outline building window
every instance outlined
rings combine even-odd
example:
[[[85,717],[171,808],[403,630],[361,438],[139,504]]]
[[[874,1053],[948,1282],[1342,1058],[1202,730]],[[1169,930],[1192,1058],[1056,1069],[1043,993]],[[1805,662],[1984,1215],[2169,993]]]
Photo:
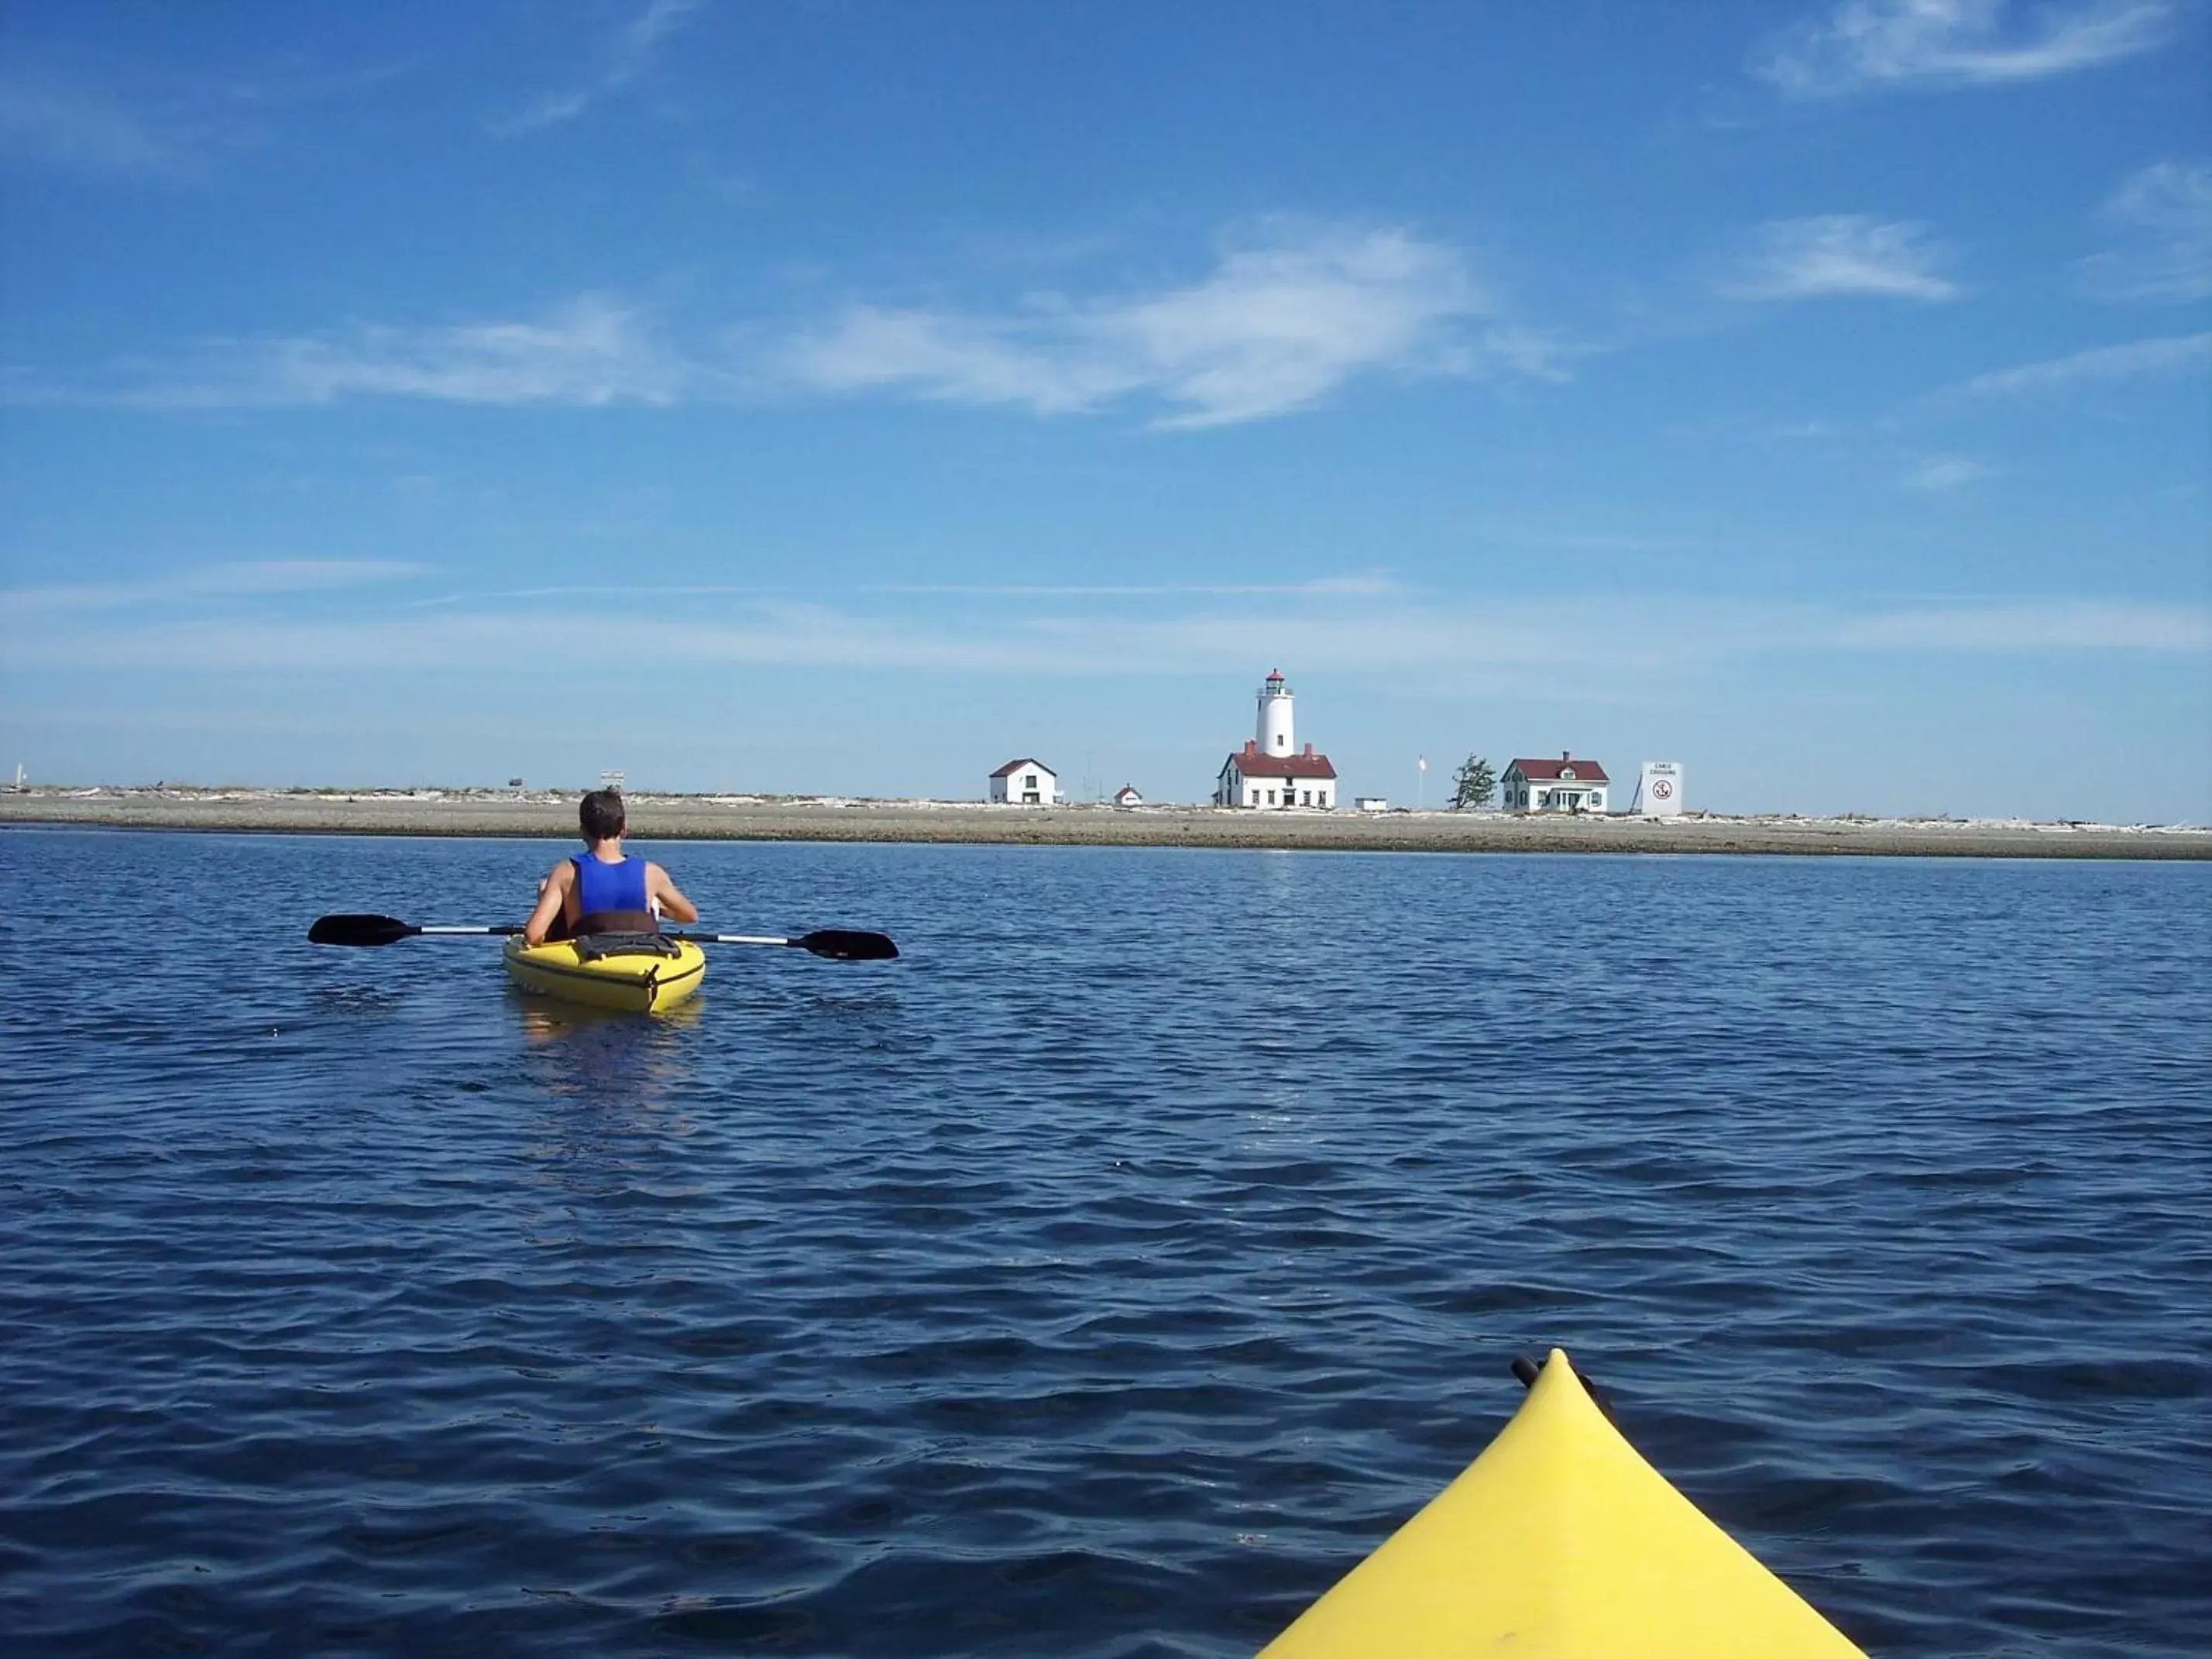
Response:
[[[1255,787],[1249,789],[1249,805],[1255,807],[1260,805],[1260,790]]]
[[[1312,804],[1312,795],[1310,790],[1301,791],[1300,800],[1300,805],[1310,807]]]

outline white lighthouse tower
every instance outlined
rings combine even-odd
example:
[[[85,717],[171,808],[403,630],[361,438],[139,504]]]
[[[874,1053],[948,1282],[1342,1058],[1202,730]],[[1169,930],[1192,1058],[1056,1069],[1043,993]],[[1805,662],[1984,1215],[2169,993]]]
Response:
[[[1261,755],[1275,758],[1293,753],[1293,726],[1292,695],[1279,669],[1268,674],[1257,696],[1257,745]]]
[[[1310,742],[1301,750],[1294,748],[1292,696],[1279,670],[1270,672],[1258,694],[1256,734],[1228,757],[1217,777],[1214,804],[1225,807],[1334,810],[1338,775],[1327,756],[1316,754]]]

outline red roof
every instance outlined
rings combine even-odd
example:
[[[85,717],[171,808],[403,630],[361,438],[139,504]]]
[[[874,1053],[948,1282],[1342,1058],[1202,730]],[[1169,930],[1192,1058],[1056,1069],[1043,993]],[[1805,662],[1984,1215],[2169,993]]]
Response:
[[[1561,781],[1565,769],[1572,769],[1572,781],[1604,783],[1610,781],[1602,768],[1595,762],[1563,757],[1558,759],[1533,759],[1517,758],[1511,762],[1509,770],[1517,769],[1526,779],[1532,781]]]
[[[1056,774],[1052,769],[1040,762],[1029,758],[1012,760],[995,769],[990,775],[994,778],[1006,778],[1022,769],[1030,768],[1056,777]]]
[[[1231,754],[1224,765],[1235,764],[1245,777],[1264,780],[1273,778],[1334,779],[1338,775],[1327,757],[1315,754],[1310,744],[1301,755],[1268,756],[1259,751],[1256,740],[1248,739],[1243,750]]]

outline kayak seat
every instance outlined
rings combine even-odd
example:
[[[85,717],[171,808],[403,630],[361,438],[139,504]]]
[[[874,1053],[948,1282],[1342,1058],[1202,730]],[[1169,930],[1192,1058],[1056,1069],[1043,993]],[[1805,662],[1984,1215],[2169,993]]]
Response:
[[[580,934],[573,941],[579,964],[611,957],[647,956],[676,958],[683,955],[681,944],[657,932],[626,931],[596,931]]]
[[[547,933],[546,943],[560,942],[593,934],[653,934],[659,933],[659,917],[650,910],[600,910],[583,914],[571,927],[562,916],[556,915]]]

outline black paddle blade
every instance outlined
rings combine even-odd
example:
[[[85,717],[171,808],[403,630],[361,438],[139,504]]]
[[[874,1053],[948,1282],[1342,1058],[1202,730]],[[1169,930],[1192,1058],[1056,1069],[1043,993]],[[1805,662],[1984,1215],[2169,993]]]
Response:
[[[419,929],[398,919],[379,915],[331,915],[319,918],[310,927],[307,938],[312,944],[347,946],[370,947],[386,945],[416,933]]]
[[[894,959],[900,954],[895,942],[886,935],[872,932],[831,929],[814,931],[788,942],[822,957],[847,961],[870,961]]]

